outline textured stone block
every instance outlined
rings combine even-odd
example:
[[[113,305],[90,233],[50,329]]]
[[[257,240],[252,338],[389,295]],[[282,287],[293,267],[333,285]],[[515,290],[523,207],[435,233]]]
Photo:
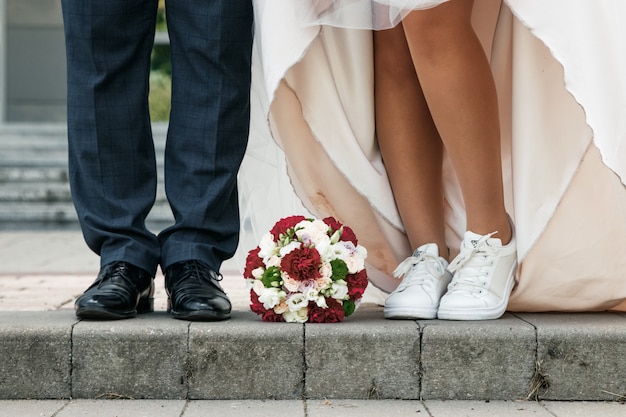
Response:
[[[538,392],[538,398],[560,400],[616,400],[623,397],[626,393],[626,316],[610,313],[589,313],[585,314],[525,314],[520,316],[537,327],[538,339],[538,372],[542,377],[545,385]]]
[[[419,375],[420,336],[417,324],[412,321],[392,321],[383,319],[382,308],[369,305],[361,308],[344,322],[335,324],[306,324],[305,329],[306,380],[305,394],[307,398],[331,398],[376,399],[390,398],[419,399],[420,382]]]
[[[517,399],[526,397],[535,369],[535,353],[536,341],[534,327],[509,314],[497,320],[468,322],[454,321],[424,321],[419,323],[423,326],[422,339],[422,399]]]
[[[304,372],[303,347],[303,325],[292,323],[266,323],[251,312],[234,311],[231,320],[212,323],[193,323],[189,330],[189,399],[298,399],[302,397]]]
[[[187,374],[188,322],[171,319],[163,313],[152,313],[129,320],[109,321],[82,321],[75,326],[73,334],[73,398],[124,398],[181,399],[187,396]]]
[[[0,399],[22,399],[26,398],[41,399],[70,398],[71,394],[70,371],[71,338],[72,326],[76,321],[73,311],[61,311],[57,312],[1,312],[0,320]]]

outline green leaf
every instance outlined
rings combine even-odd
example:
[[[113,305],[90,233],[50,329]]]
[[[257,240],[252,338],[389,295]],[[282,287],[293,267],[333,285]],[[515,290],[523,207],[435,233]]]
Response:
[[[342,306],[346,317],[351,315],[352,314],[353,314],[356,309],[356,305],[354,301],[348,300],[349,301],[344,301]]]
[[[332,269],[331,281],[335,281],[345,279],[348,274],[348,268],[346,264],[343,260],[339,259],[335,259],[330,261]]]
[[[281,277],[279,267],[273,266],[266,269],[261,278],[261,280],[266,288],[277,287],[272,283],[280,283]]]

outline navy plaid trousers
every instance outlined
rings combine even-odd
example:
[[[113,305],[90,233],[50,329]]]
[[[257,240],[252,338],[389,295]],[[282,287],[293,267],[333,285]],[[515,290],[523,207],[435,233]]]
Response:
[[[167,0],[166,10],[172,61],[172,104],[165,155],[165,189],[176,223],[156,235],[146,228],[145,219],[155,201],[157,177],[148,105],[150,55],[154,39],[157,0],[62,0],[66,41],[68,84],[68,127],[70,183],[74,202],[86,242],[93,251],[100,255],[102,265],[122,259],[154,274],[159,263],[163,269],[178,261],[197,259],[205,261],[217,271],[223,260],[232,256],[238,243],[239,221],[236,178],[246,147],[249,128],[250,71],[253,30],[253,14],[251,0]]]

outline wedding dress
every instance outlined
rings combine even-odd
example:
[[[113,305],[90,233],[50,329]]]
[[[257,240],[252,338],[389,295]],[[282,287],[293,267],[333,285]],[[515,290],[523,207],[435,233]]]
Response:
[[[626,28],[626,2],[616,0],[474,0],[473,23],[490,60],[498,91],[502,131],[502,155],[507,209],[516,223],[519,264],[517,281],[508,306],[509,311],[591,311],[626,308],[626,77]],[[299,213],[318,217],[333,216],[353,228],[368,253],[368,274],[373,285],[388,293],[398,284],[390,273],[411,251],[394,201],[375,138],[373,91],[372,34],[369,28],[386,28],[397,23],[412,8],[429,8],[446,0],[255,0],[256,42],[253,61],[252,120],[249,148],[239,176],[243,225],[239,256],[240,261],[280,217]],[[463,200],[453,168],[446,158],[444,165],[446,236],[454,257],[466,227]]]

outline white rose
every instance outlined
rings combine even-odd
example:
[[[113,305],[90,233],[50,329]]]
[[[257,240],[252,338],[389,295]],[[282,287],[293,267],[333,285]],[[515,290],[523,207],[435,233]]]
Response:
[[[287,273],[283,272],[282,271],[281,276],[283,280],[283,284],[286,289],[291,292],[295,292],[299,291],[300,283],[300,282],[290,277]]]
[[[343,261],[345,262],[348,269],[348,273],[352,274],[356,273],[362,270],[365,266],[364,259],[360,257],[355,256],[351,256],[347,259]]]
[[[252,287],[256,294],[260,296],[263,292],[265,289],[264,284],[259,280],[254,280],[253,284],[252,282]]]
[[[322,278],[326,279],[330,279],[332,275],[332,267],[330,263],[328,262],[324,262],[320,268],[320,272],[322,276]]]

